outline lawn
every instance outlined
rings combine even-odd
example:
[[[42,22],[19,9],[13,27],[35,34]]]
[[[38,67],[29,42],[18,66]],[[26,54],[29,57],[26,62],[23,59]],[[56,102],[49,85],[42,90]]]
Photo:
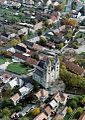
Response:
[[[0,65],[3,64],[8,61],[9,62],[11,62],[11,59],[7,58],[0,58]]]
[[[7,68],[7,71],[9,71],[13,73],[20,74],[18,75],[26,74],[30,71],[28,70],[31,70],[31,68],[27,66],[27,67],[20,63],[14,63],[10,64]]]

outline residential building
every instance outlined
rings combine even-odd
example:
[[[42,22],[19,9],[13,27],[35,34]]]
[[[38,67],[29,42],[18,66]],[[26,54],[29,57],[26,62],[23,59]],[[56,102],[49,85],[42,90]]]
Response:
[[[33,90],[33,85],[31,83],[27,83],[27,84],[20,88],[19,91],[22,97],[23,97],[28,94]]]
[[[84,76],[85,74],[85,69],[80,66],[79,65],[69,61],[69,60],[64,59],[63,62],[67,68],[68,69],[72,72],[78,75]]]
[[[53,99],[57,101],[57,102],[63,104],[61,105],[65,105],[67,101],[68,95],[64,93],[60,92],[56,93],[53,97]]]
[[[24,83],[25,82],[21,79],[16,77],[14,78],[10,81],[8,82],[6,86],[10,87],[12,89],[16,86],[22,87],[22,86]]]
[[[54,111],[58,108],[59,104],[54,100],[52,100],[49,104]]]
[[[17,93],[10,98],[10,99],[13,103],[15,105],[18,103],[21,98],[20,94],[18,93]]]
[[[44,101],[48,98],[48,91],[47,91],[44,89],[40,89],[35,95],[39,100]]]
[[[4,74],[0,76],[0,80],[4,83],[6,83],[10,81],[12,77],[10,74],[6,73],[4,73]]]
[[[48,118],[44,112],[41,113],[36,117],[32,120],[47,120],[47,118]]]
[[[53,85],[53,83],[57,82],[57,80],[59,77],[59,60],[57,56],[53,57],[53,62],[50,57],[49,59],[48,57],[44,60],[40,60],[40,61],[36,67],[34,71],[33,78],[33,79],[43,86],[43,87],[48,88],[52,85]]]
[[[18,35],[27,35],[28,33],[28,28],[25,27],[23,28],[18,31]]]
[[[23,63],[27,60],[27,56],[23,55],[20,53],[16,52],[16,54],[15,52],[12,58],[13,58],[13,61],[23,62]]]
[[[83,112],[83,113],[78,120],[85,120],[85,112]]]
[[[22,53],[27,53],[29,50],[25,44],[23,43],[19,43],[21,44],[16,45],[15,50],[16,52],[20,53],[24,52]]]
[[[24,107],[22,111],[18,112],[19,117],[20,116],[24,116],[31,110],[35,108],[35,105],[31,104],[29,104],[25,107]]]

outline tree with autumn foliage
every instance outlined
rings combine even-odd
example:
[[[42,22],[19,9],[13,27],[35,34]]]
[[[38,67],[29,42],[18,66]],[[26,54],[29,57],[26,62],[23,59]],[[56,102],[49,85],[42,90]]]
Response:
[[[37,116],[40,112],[40,108],[36,107],[36,108],[32,110],[32,115]]]
[[[77,20],[73,19],[69,19],[68,22],[69,25],[74,27],[78,25],[78,24]]]

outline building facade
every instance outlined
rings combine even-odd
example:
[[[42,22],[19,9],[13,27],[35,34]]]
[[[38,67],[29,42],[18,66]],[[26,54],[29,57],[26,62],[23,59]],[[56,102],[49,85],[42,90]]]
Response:
[[[45,88],[49,88],[52,84],[53,86],[53,82],[54,84],[59,77],[59,65],[60,67],[59,63],[60,65],[58,57],[56,55],[53,59],[52,61],[51,58],[48,57],[48,58],[44,60],[40,60],[40,61],[36,67],[33,75],[33,79],[43,86]]]

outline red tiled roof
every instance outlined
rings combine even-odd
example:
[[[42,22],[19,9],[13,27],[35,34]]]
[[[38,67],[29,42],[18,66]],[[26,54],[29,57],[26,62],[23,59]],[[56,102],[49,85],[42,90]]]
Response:
[[[35,59],[31,58],[27,58],[26,62],[33,65],[37,65],[38,61]]]
[[[71,71],[75,73],[75,74],[82,75],[85,70],[78,65],[74,63],[67,60],[65,60],[63,61],[67,68]]]
[[[26,61],[27,58],[28,57],[16,52],[15,54],[14,52],[14,56],[21,59]]]
[[[11,100],[15,102],[20,99],[21,96],[17,93],[9,99],[11,99]]]
[[[47,114],[48,115],[50,115],[52,111],[51,107],[49,106],[50,105],[46,106],[44,110]]]

